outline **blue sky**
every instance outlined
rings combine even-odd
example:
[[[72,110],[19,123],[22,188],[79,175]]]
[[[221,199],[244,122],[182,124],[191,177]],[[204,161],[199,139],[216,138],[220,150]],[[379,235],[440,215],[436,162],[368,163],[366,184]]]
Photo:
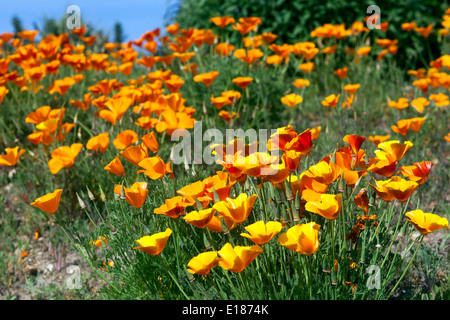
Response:
[[[117,22],[121,22],[123,27],[126,40],[136,40],[145,32],[154,29],[158,27],[162,28],[164,22],[163,18],[168,6],[173,6],[176,0],[131,0],[127,1],[113,0],[75,0],[71,1],[63,0],[0,0],[0,33],[13,31],[11,20],[15,14],[20,18],[25,29],[33,29],[33,21],[40,25],[44,17],[59,19],[64,15],[68,6],[73,5],[80,6],[82,22],[87,22],[96,28],[110,31],[111,38],[113,25]]]

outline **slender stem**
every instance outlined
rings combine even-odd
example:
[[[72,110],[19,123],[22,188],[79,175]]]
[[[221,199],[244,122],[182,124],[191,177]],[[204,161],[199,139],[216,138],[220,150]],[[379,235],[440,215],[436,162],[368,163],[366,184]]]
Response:
[[[63,226],[61,226],[61,228],[69,240],[75,247],[77,250],[89,264],[94,271],[107,283],[108,283],[110,287],[114,289],[118,294],[121,294],[121,291],[116,287],[100,272],[99,271],[93,264],[92,262],[86,255],[80,247],[79,245],[74,242],[72,238],[67,232]]]
[[[190,300],[189,296],[185,293],[178,281],[173,274],[170,269],[164,258],[160,255],[159,256],[162,262],[166,268],[166,269],[168,273],[175,283],[187,300]]]
[[[413,256],[407,266],[400,278],[397,282],[396,284],[387,297],[387,300],[393,294],[403,279],[408,271],[413,261],[414,261],[419,249],[420,248],[423,241],[424,236],[422,235],[420,239],[419,243],[413,255]]]

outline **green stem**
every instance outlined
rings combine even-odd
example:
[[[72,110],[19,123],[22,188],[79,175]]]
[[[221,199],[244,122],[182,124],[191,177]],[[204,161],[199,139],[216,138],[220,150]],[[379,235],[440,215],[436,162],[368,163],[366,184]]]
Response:
[[[405,276],[414,260],[423,241],[424,236],[422,235],[420,239],[419,243],[413,255],[413,256],[407,266],[400,278],[397,282],[396,284],[387,297],[388,300],[389,298],[395,291]]]

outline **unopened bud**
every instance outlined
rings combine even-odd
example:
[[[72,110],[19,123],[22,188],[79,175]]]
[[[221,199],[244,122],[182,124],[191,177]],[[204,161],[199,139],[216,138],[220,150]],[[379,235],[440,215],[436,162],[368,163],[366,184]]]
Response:
[[[122,200],[126,199],[125,189],[124,188],[122,184],[121,188],[120,197]]]
[[[106,197],[100,185],[100,195],[101,201],[106,202]]]
[[[78,193],[76,193],[78,201],[79,204],[82,210],[83,210],[87,207],[86,206],[83,200],[79,197]]]
[[[87,185],[86,187],[88,194],[88,196],[91,201],[95,201],[95,197],[94,196],[88,187]]]

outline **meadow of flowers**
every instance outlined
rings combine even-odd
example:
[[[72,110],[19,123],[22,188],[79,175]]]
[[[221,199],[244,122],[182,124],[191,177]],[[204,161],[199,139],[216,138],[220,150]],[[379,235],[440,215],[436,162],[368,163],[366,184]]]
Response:
[[[38,238],[49,237],[53,245],[63,240],[53,235],[61,230],[70,247],[86,260],[100,284],[100,299],[301,299],[352,300],[404,298],[441,299],[449,292],[447,283],[448,195],[448,174],[450,55],[430,53],[420,58],[425,67],[406,70],[396,67],[397,39],[385,39],[385,33],[391,26],[411,35],[411,43],[425,45],[430,34],[437,36],[442,52],[450,52],[450,9],[445,16],[436,18],[436,25],[419,26],[410,20],[397,27],[383,21],[380,30],[368,30],[365,21],[355,21],[351,26],[326,24],[310,31],[311,39],[301,39],[296,43],[278,43],[276,33],[258,33],[258,27],[266,22],[257,17],[211,17],[209,29],[182,29],[175,23],[162,30],[146,31],[139,39],[125,43],[106,43],[83,27],[58,34],[41,35],[37,30],[0,34],[0,179],[4,208],[2,212],[4,273],[9,265],[21,264]],[[203,129],[273,130],[266,136],[252,141],[239,136],[226,141],[197,140],[192,129],[201,121]],[[202,155],[214,156],[213,164],[192,161],[191,155],[174,151],[185,135],[200,143]],[[22,240],[12,239],[15,215],[23,215],[30,231]],[[224,30],[238,34],[240,41],[231,43]],[[2,285],[6,287],[13,281],[3,275]],[[13,196],[6,191],[6,184],[15,186]],[[429,265],[428,274],[419,266]],[[16,259],[10,255],[19,249]]]

